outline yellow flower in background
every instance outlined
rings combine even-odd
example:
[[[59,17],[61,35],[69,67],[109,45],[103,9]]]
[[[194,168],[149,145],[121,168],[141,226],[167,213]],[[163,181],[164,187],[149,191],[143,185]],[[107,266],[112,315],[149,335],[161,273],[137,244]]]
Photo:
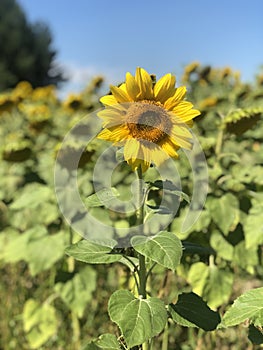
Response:
[[[187,149],[191,149],[192,145],[192,136],[188,128],[192,126],[192,119],[200,114],[199,110],[192,109],[193,105],[189,102],[184,100],[186,92],[186,86],[176,88],[175,85],[176,80],[174,75],[170,74],[165,75],[155,83],[149,74],[143,68],[137,68],[135,77],[128,73],[126,75],[126,81],[118,87],[114,86],[110,87],[112,95],[103,96],[100,101],[107,107],[98,113],[98,116],[104,120],[103,125],[103,129],[97,137],[104,140],[113,142],[116,146],[124,146],[124,158],[134,171],[141,165],[142,171],[146,171],[153,162],[157,167],[170,157],[174,158],[178,158],[177,150],[181,147]]]
[[[30,97],[32,93],[33,89],[30,83],[26,81],[20,81],[12,91],[12,96],[14,100],[18,102],[22,100]]]
[[[53,103],[57,101],[56,92],[56,87],[53,85],[47,85],[49,86],[39,87],[34,89],[32,93],[31,98],[34,101],[40,101],[38,100],[47,101]]]
[[[71,113],[75,111],[80,110],[82,107],[83,109],[83,99],[81,95],[71,94],[70,94],[64,102],[63,105],[64,109]]]
[[[200,67],[200,63],[197,61],[195,61],[191,63],[186,66],[184,70],[185,73],[188,74],[195,72],[197,69],[198,68]]]

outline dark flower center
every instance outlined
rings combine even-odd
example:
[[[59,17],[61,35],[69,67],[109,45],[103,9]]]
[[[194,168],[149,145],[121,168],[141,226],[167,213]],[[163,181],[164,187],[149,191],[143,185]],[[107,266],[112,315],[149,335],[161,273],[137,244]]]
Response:
[[[169,115],[162,105],[154,101],[143,100],[145,101],[135,102],[130,105],[127,112],[127,126],[132,136],[137,139],[144,140],[152,142],[157,143],[163,140],[168,135],[172,127],[172,123]]]

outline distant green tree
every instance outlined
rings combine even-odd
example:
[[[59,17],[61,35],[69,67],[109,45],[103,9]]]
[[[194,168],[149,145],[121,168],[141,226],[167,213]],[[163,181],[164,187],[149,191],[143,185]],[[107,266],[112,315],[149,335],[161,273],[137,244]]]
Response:
[[[52,37],[49,28],[43,23],[30,24],[27,20],[25,15],[19,4],[14,0],[0,0],[0,90],[11,88],[16,85],[19,81],[26,80],[30,82],[34,87],[39,86],[44,86],[50,84],[57,84],[64,80],[62,73],[59,68],[54,65],[54,60],[57,52],[51,47]]]

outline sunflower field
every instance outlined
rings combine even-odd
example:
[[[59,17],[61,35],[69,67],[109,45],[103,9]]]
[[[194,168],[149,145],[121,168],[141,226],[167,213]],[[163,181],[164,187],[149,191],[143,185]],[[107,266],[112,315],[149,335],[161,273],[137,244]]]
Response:
[[[237,72],[228,67],[215,68],[194,62],[185,67],[179,84],[187,87],[186,101],[180,89],[176,90],[182,104],[179,113],[190,128],[198,146],[192,150],[186,136],[189,132],[174,126],[175,134],[181,141],[173,149],[164,135],[172,122],[157,134],[155,124],[147,129],[143,122],[139,128],[134,118],[140,107],[135,102],[127,128],[115,130],[111,117],[104,118],[117,96],[125,101],[123,84],[115,87],[106,95],[107,87],[102,77],[95,77],[82,92],[60,99],[54,86],[34,88],[27,82],[21,82],[13,89],[0,94],[0,150],[1,156],[0,179],[0,267],[1,271],[0,292],[0,349],[95,350],[161,350],[260,349],[263,345],[263,145],[263,73],[259,72],[252,83],[244,83]],[[146,75],[141,77],[141,86],[130,74],[125,82],[130,95],[144,93],[142,112],[149,119],[158,112],[164,97],[165,78],[160,84],[154,75],[146,76],[156,88],[158,101],[151,102],[143,85]],[[121,136],[128,132],[133,136],[139,133],[140,138],[150,129],[149,141],[160,140],[161,147],[169,156],[159,170],[153,164],[158,164],[159,155],[143,143],[146,160],[131,151],[138,147],[132,141],[127,145],[121,144]],[[142,240],[138,234],[130,236],[130,230],[141,218],[145,215],[147,233],[153,237]],[[144,202],[145,208],[134,211],[131,204],[133,198]],[[102,226],[87,224],[84,209]],[[123,118],[123,105],[111,112]],[[106,152],[110,142],[114,142],[115,154]],[[109,206],[116,198],[120,210],[114,210]],[[170,83],[166,83],[167,99],[174,78],[170,78]],[[145,195],[138,198],[133,187],[138,187]],[[83,207],[77,206],[80,199]],[[136,181],[136,168],[139,176]]]

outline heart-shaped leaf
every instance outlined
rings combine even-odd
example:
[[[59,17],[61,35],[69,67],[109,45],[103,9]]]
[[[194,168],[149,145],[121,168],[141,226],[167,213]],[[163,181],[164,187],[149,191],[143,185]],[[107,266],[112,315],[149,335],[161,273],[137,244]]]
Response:
[[[111,320],[116,323],[119,327],[129,348],[143,343],[160,333],[164,329],[167,319],[167,312],[164,304],[159,298],[151,298],[147,299],[135,298],[131,292],[123,290],[120,290],[113,293],[109,301],[108,309]]]
[[[233,304],[225,314],[222,320],[222,326],[233,326],[241,323],[248,319],[253,319],[253,324],[256,326],[263,326],[263,287],[259,288],[248,291],[236,299]]]
[[[182,242],[172,233],[163,231],[156,235],[151,237],[139,236],[135,236],[130,240],[135,250],[141,254],[147,257],[165,267],[174,270],[179,265],[182,254]]]

